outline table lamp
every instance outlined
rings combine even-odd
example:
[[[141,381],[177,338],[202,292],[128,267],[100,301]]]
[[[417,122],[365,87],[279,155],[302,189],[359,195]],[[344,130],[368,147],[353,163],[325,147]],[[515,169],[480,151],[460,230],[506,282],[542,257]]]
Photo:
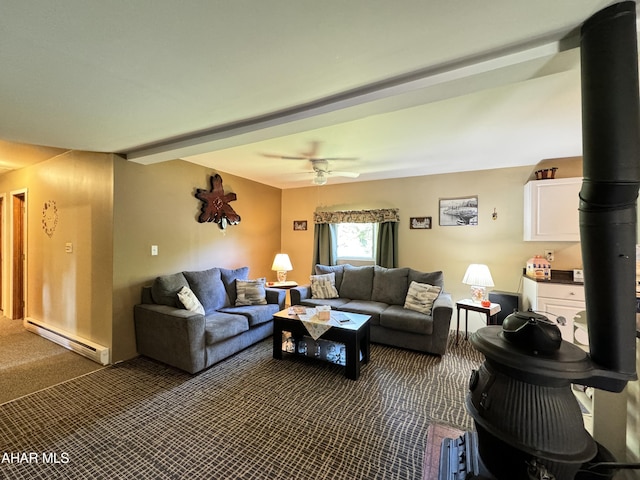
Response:
[[[486,299],[487,287],[493,287],[494,283],[488,266],[483,264],[470,264],[467,269],[462,282],[471,286],[471,297],[474,302],[479,303]]]
[[[277,275],[278,283],[286,282],[286,278],[287,272],[293,270],[291,262],[288,255],[283,253],[278,253],[275,257],[272,265],[271,270],[276,271]]]

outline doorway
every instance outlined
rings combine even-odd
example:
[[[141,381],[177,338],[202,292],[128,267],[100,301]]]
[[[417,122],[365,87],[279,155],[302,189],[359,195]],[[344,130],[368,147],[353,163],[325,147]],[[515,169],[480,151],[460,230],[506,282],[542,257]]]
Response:
[[[25,308],[26,250],[25,252],[26,226],[26,192],[19,192],[12,195],[12,278],[11,313],[11,319],[17,319],[24,318]]]

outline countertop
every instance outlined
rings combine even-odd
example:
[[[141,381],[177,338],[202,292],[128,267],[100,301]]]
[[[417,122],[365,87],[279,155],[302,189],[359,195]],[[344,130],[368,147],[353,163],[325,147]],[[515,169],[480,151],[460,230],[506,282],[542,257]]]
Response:
[[[581,285],[585,284],[582,282],[577,282],[573,281],[573,270],[551,270],[551,279],[549,280],[530,277],[526,275],[526,269],[523,269],[523,274],[525,277],[537,282],[544,283],[556,283],[560,284]]]

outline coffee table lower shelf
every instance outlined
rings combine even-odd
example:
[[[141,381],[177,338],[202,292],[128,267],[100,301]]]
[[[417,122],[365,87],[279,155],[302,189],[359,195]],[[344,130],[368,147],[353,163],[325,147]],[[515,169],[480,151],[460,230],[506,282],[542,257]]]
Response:
[[[370,356],[369,339],[370,341],[369,317],[365,315],[353,314],[347,314],[353,319],[349,324],[333,327],[326,332],[316,341],[310,338],[306,329],[302,322],[293,316],[288,314],[288,310],[284,310],[274,316],[273,351],[273,358],[282,359],[284,355],[297,355],[312,358],[316,358],[315,354],[316,342],[320,345],[320,351],[323,344],[327,346],[333,343],[337,348],[344,344],[344,357],[340,356],[340,360],[333,361],[320,353],[318,360],[345,365],[345,376],[350,379],[355,380],[359,379],[361,364],[368,363]],[[283,352],[283,332],[289,332],[296,345],[295,352]],[[303,338],[307,345],[307,354],[298,353],[298,346]]]

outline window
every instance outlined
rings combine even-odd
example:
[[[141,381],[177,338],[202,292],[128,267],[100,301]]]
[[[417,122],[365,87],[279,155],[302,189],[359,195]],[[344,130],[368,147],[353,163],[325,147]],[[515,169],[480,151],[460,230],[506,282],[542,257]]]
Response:
[[[364,262],[371,262],[375,263],[377,228],[377,223],[336,223],[337,253],[338,261],[343,260],[352,260]]]

